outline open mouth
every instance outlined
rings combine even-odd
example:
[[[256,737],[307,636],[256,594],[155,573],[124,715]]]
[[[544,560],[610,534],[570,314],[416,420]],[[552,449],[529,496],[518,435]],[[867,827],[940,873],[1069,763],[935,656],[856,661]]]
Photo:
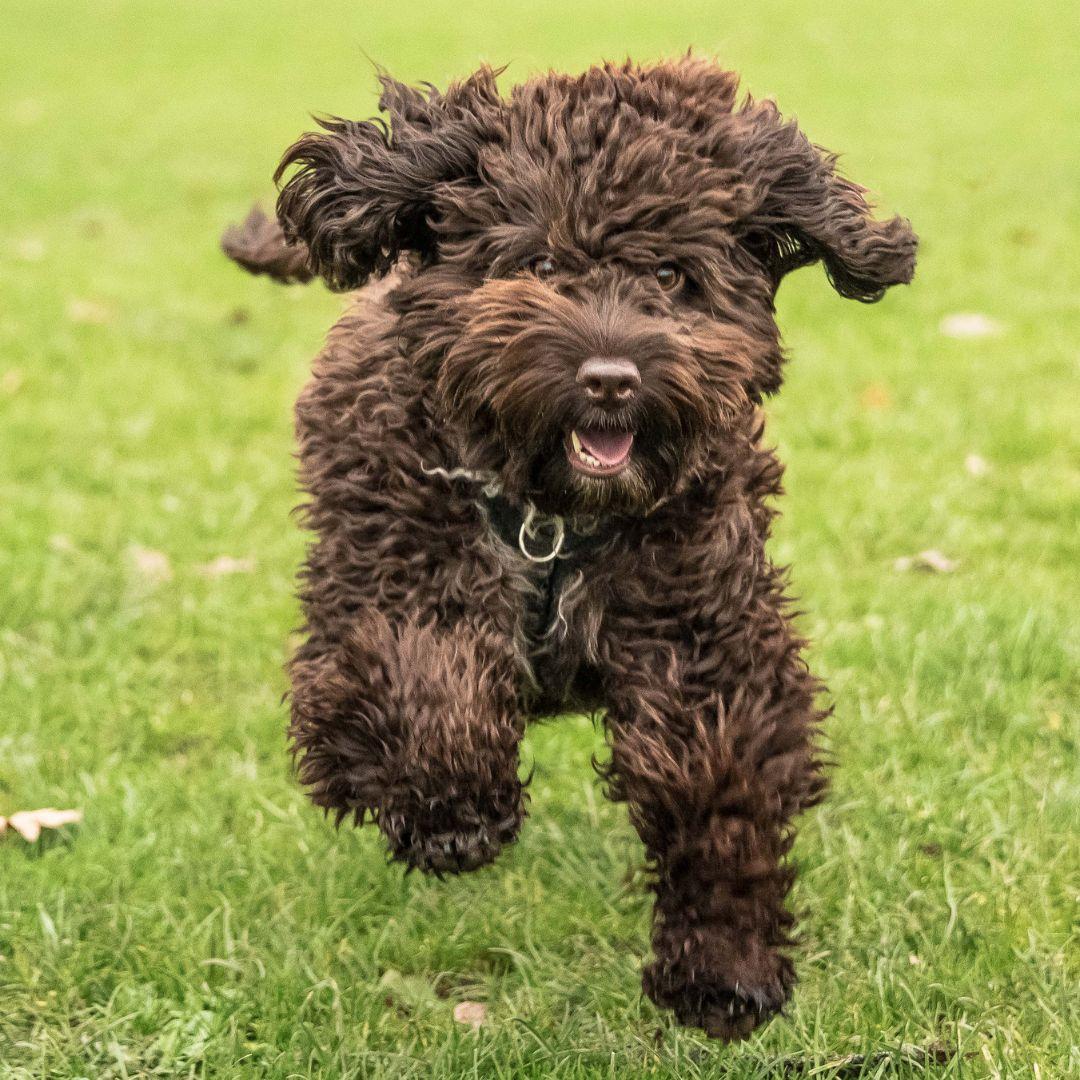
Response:
[[[631,432],[602,428],[591,427],[571,430],[566,445],[567,456],[571,466],[579,472],[592,477],[612,477],[622,472],[629,465],[634,437]]]

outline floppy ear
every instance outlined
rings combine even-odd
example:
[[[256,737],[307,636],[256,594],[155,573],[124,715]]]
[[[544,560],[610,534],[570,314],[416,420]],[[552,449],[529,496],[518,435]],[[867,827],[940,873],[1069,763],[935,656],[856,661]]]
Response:
[[[914,274],[917,239],[908,221],[897,216],[883,221],[873,218],[864,188],[838,175],[835,156],[810,143],[794,123],[783,123],[772,102],[750,103],[740,114],[750,127],[743,146],[745,172],[756,190],[759,204],[743,223],[745,243],[772,273],[777,283],[789,270],[821,260],[831,283],[840,295],[868,303],[878,301],[889,286],[909,282]]]
[[[310,266],[334,289],[357,289],[373,275],[387,274],[403,252],[413,252],[428,260],[435,254],[435,238],[430,223],[437,186],[475,174],[479,149],[490,137],[502,105],[495,85],[496,71],[486,67],[441,94],[430,86],[422,92],[381,75],[380,110],[389,116],[389,124],[379,118],[359,122],[333,118],[318,121],[323,131],[306,134],[287,150],[274,176],[278,183],[291,165],[300,165],[281,190],[276,207],[287,240],[307,245]]]

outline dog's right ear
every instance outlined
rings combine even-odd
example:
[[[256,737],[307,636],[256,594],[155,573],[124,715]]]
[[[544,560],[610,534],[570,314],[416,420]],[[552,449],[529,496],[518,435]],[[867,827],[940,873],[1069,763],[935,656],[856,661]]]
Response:
[[[323,131],[306,134],[287,150],[274,176],[278,183],[291,165],[299,165],[280,191],[276,210],[288,241],[307,245],[310,266],[334,289],[345,290],[360,287],[373,275],[387,274],[403,252],[412,252],[427,260],[435,254],[435,237],[431,227],[432,201],[438,185],[475,175],[480,148],[493,137],[504,107],[495,83],[498,72],[486,66],[442,94],[429,86],[424,93],[381,74],[382,93],[378,106],[389,118],[389,124],[379,118],[359,122],[333,118],[318,121]]]

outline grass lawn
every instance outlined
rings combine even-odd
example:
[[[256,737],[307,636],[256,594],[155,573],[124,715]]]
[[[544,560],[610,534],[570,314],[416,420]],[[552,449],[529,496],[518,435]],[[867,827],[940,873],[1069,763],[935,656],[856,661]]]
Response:
[[[1080,1073],[1080,875],[1077,749],[1080,278],[1073,0],[881,4],[587,2],[448,4],[5,0],[0,72],[0,814],[41,806],[82,807],[84,824],[30,846],[10,833],[0,843],[0,1077],[512,1077],[1063,1076]],[[604,744],[588,720],[572,717],[529,734],[533,808],[519,843],[492,869],[441,884],[386,866],[377,835],[331,829],[297,791],[285,757],[282,665],[298,615],[291,584],[304,542],[292,521],[291,403],[341,300],[318,289],[286,290],[240,275],[216,251],[219,229],[270,190],[269,171],[313,109],[363,117],[374,108],[369,54],[402,78],[442,81],[485,59],[512,63],[508,79],[548,65],[577,68],[601,56],[656,56],[692,44],[719,54],[757,95],[772,95],[924,236],[918,281],[869,309],[837,299],[818,270],[798,273],[780,294],[781,320],[794,358],[770,428],[791,467],[774,553],[792,564],[815,661],[837,702],[829,733],[838,766],[831,801],[803,821],[796,905],[803,913],[802,981],[788,1017],[730,1049],[674,1027],[639,995],[648,926],[639,848],[621,808],[604,803],[588,761]],[[941,319],[960,311],[993,318],[997,333],[959,340],[941,332]],[[933,547],[959,563],[948,575],[897,571],[895,560]],[[484,1002],[489,1019],[477,1034],[451,1020],[457,1001]],[[936,1048],[943,1060],[921,1069],[896,1051],[904,1043]],[[221,574],[220,556],[249,561]]]

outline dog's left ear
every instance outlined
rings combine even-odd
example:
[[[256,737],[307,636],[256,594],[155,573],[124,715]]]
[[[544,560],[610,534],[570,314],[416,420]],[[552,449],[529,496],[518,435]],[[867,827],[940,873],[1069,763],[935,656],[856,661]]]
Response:
[[[914,275],[917,239],[908,221],[897,216],[884,221],[873,218],[865,189],[837,174],[835,156],[813,145],[793,122],[783,123],[772,102],[751,103],[740,116],[748,125],[742,145],[745,173],[758,192],[758,206],[743,224],[747,244],[772,273],[777,283],[789,270],[821,260],[831,283],[840,295],[868,303],[879,301],[888,287],[909,282]]]
[[[498,71],[485,67],[441,93],[430,87],[423,92],[380,75],[383,91],[378,104],[390,122],[377,118],[361,122],[332,118],[319,121],[322,131],[306,134],[287,150],[274,176],[277,183],[291,166],[299,164],[280,192],[276,211],[287,239],[308,246],[310,267],[332,288],[343,290],[361,287],[370,277],[386,274],[405,251],[427,258],[435,252],[432,202],[438,186],[475,175],[480,148],[489,140],[504,108],[495,84]]]

